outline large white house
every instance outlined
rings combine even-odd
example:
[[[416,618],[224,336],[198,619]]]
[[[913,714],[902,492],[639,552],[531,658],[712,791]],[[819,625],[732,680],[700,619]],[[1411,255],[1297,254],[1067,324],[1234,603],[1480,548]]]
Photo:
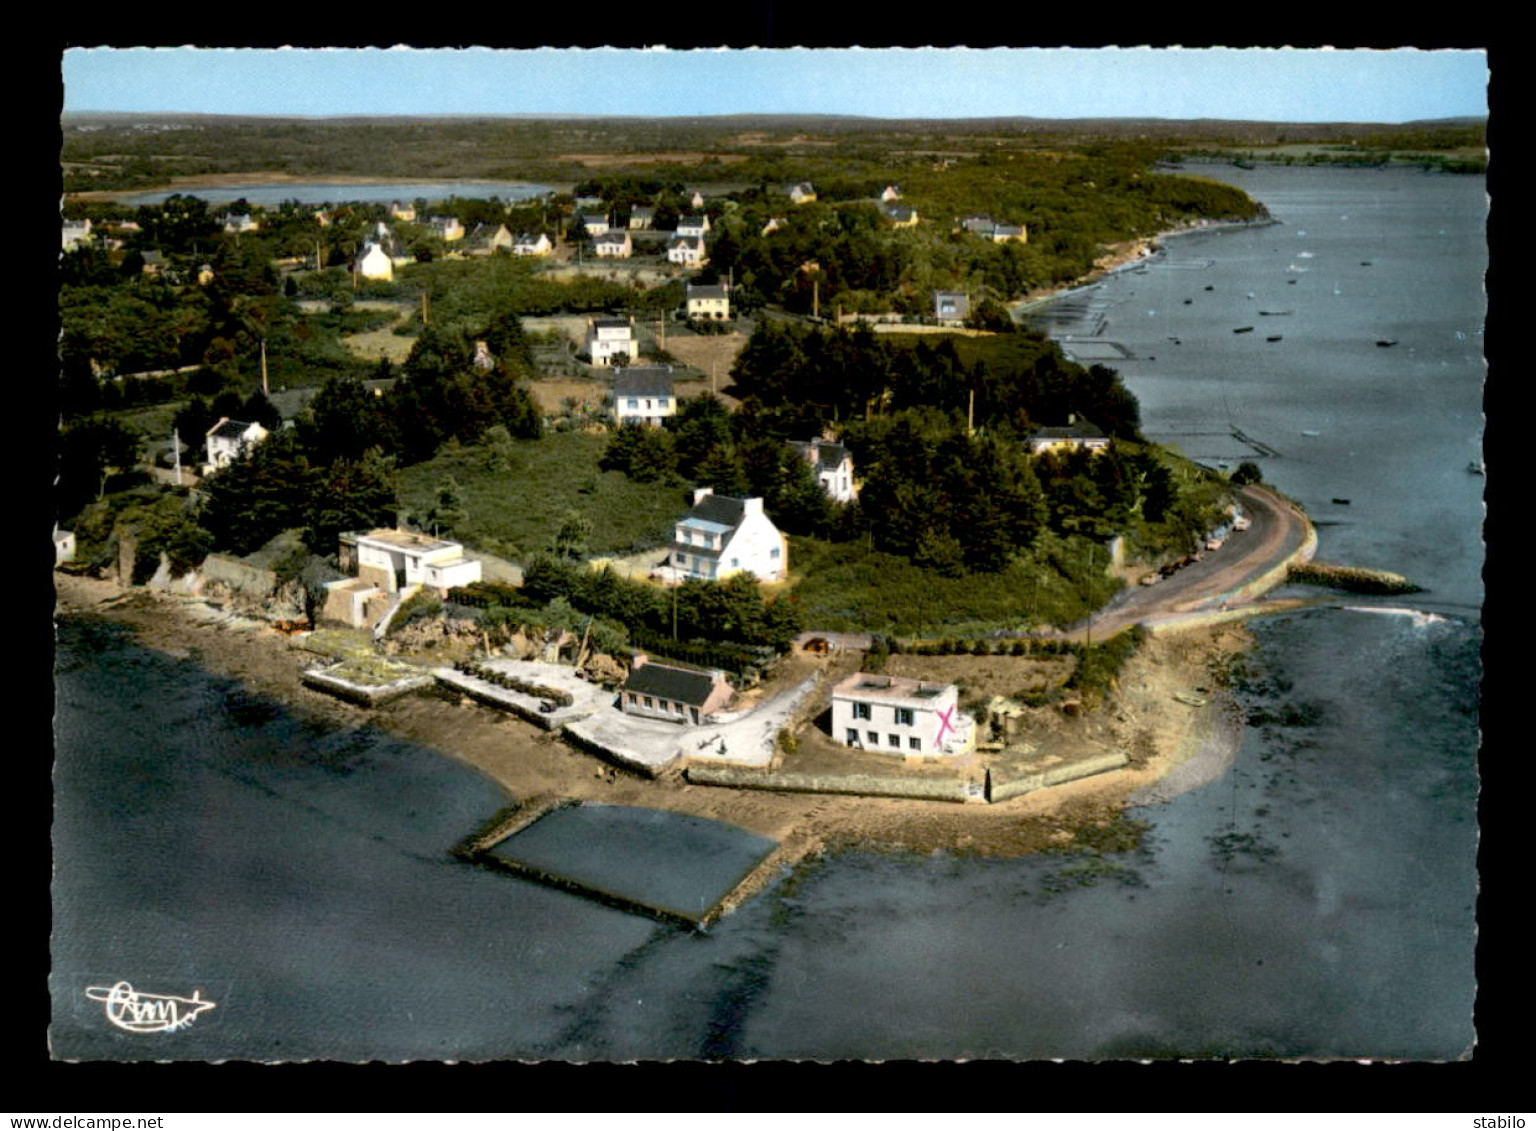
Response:
[[[206,461],[203,471],[205,475],[228,466],[266,438],[269,433],[261,424],[253,422],[238,422],[224,416],[207,431],[205,439]]]
[[[673,389],[673,372],[671,366],[645,366],[641,367],[616,367],[613,385],[613,415],[618,424],[633,423],[654,427],[659,426],[664,418],[674,415],[676,411],[676,399]]]
[[[974,721],[960,713],[958,706],[958,686],[859,671],[847,677],[834,686],[832,693],[832,738],[841,745],[903,756],[950,756],[965,753],[973,747],[977,735]]]
[[[354,271],[363,278],[369,279],[392,280],[394,264],[387,252],[378,243],[368,242],[354,263]]]
[[[627,365],[639,358],[639,344],[634,338],[632,322],[626,318],[595,318],[588,321],[587,348],[592,364],[596,366]]]
[[[702,237],[706,235],[710,228],[708,217],[700,215],[680,216],[676,224],[675,235],[680,236]]]
[[[857,485],[854,479],[852,457],[847,448],[833,439],[823,436],[807,442],[791,441],[791,445],[802,458],[812,465],[819,483],[829,498],[838,503],[852,503],[857,496]]]
[[[520,235],[516,239],[513,246],[513,254],[517,256],[536,256],[540,257],[550,255],[553,249],[547,234],[540,232]]]
[[[676,524],[668,563],[673,574],[678,577],[719,580],[744,571],[763,581],[778,581],[786,577],[788,556],[787,540],[766,515],[761,498],[740,499],[715,494],[709,487],[695,489],[693,506]]]

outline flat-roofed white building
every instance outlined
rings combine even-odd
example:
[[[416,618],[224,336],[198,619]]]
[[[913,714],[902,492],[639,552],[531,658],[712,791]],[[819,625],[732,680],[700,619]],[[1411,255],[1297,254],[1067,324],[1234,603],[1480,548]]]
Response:
[[[345,533],[340,536],[339,563],[343,570],[356,575],[328,583],[322,617],[357,627],[373,627],[378,634],[397,608],[408,598],[423,588],[433,589],[441,598],[451,589],[481,580],[481,562],[464,557],[463,544],[405,530],[383,528],[361,533]]]
[[[889,675],[861,672],[846,677],[832,688],[832,739],[845,746],[901,756],[951,756],[967,753],[974,745],[977,731],[973,720],[958,711],[958,686]]]
[[[411,531],[384,528],[362,533],[342,534],[339,558],[342,569],[356,574],[359,578],[372,581],[388,593],[420,585],[444,592],[468,584],[481,579],[481,562],[465,558],[463,544]]]

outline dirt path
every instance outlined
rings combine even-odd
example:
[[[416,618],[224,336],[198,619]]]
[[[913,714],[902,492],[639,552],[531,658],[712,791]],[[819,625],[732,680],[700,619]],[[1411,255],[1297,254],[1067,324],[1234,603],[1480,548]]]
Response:
[[[398,316],[386,326],[359,334],[346,336],[342,340],[344,345],[362,358],[372,361],[387,358],[394,364],[402,363],[409,355],[415,340],[414,336],[397,335],[394,331],[409,318],[415,308],[413,304],[374,299],[376,300],[357,300],[353,305],[360,309],[395,310]]]

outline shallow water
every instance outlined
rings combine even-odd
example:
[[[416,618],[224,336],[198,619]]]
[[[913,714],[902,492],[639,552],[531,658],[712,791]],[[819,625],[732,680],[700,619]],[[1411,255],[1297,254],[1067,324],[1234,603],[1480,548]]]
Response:
[[[1170,254],[1212,259],[1211,266],[1122,276],[1105,286],[1105,336],[1159,359],[1124,363],[1153,434],[1238,428],[1282,454],[1260,460],[1266,477],[1316,510],[1349,495],[1348,526],[1322,526],[1320,557],[1401,571],[1432,590],[1411,600],[1340,602],[1434,608],[1444,619],[1322,609],[1253,623],[1258,643],[1239,694],[1250,723],[1232,772],[1214,784],[1136,814],[1151,824],[1141,851],[1121,856],[1059,855],[1012,861],[843,852],[790,875],[700,935],[449,859],[446,851],[509,800],[465,766],[371,728],[344,732],[260,700],[193,665],[141,649],[113,630],[67,622],[60,634],[53,1049],[64,1058],[597,1059],[1272,1056],[1457,1058],[1472,1042],[1482,481],[1463,469],[1476,450],[1481,360],[1455,333],[1477,334],[1482,179],[1372,171],[1277,169],[1236,174],[1286,225],[1183,240]],[[151,1035],[115,1032],[82,990],[122,978],[152,992],[203,991],[219,1005],[180,1033]],[[1230,333],[1251,289],[1296,293],[1282,344]],[[1169,364],[1154,310],[1209,293],[1232,306],[1189,321],[1179,365]],[[1331,273],[1370,257],[1373,308],[1330,314]],[[1289,262],[1312,264],[1327,293],[1283,282]],[[1452,241],[1429,274],[1414,247],[1435,245],[1441,227]],[[1399,336],[1398,347],[1353,346],[1355,332]]]
[[[499,843],[490,851],[493,855],[602,893],[634,901],[644,906],[697,919],[713,909],[776,847],[776,842],[725,823],[668,811],[590,803],[556,809]]]

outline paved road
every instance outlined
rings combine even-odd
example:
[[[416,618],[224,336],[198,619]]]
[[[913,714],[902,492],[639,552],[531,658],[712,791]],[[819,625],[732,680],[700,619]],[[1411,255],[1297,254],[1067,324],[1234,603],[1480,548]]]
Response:
[[[1262,487],[1249,486],[1239,492],[1252,525],[1247,531],[1231,533],[1220,550],[1207,552],[1203,560],[1191,564],[1153,586],[1131,585],[1085,625],[1075,626],[1062,635],[1076,640],[1091,633],[1106,636],[1135,623],[1186,613],[1240,606],[1255,601],[1256,593],[1239,597],[1236,591],[1252,583],[1297,552],[1311,535],[1311,525],[1302,512]]]

